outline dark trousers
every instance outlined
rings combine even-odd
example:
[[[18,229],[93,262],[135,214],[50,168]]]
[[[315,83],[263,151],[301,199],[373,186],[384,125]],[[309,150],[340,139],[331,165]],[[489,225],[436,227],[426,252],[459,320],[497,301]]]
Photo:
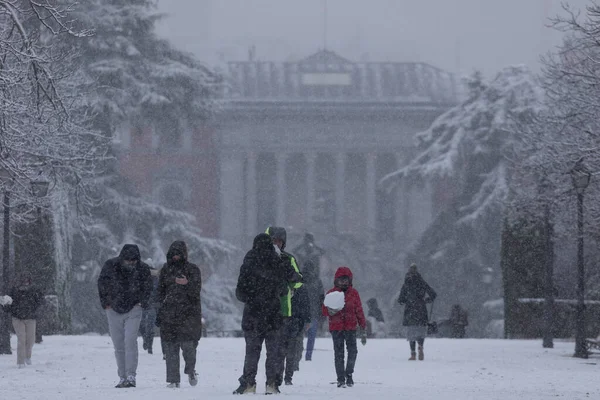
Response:
[[[245,330],[244,335],[246,346],[243,374],[239,379],[241,384],[251,386],[256,384],[256,378],[263,342],[265,342],[266,350],[266,360],[265,364],[266,372],[266,381],[267,385],[274,384],[276,380],[277,372],[277,353],[279,342],[279,337],[280,329],[267,331],[259,330]]]
[[[284,360],[285,364],[284,377],[284,381],[291,381],[295,370],[299,365],[299,358],[302,354],[303,336],[302,322],[293,318],[288,322],[287,327],[283,333],[287,338],[287,343],[284,349]],[[302,335],[300,338],[300,345],[298,340],[298,335]],[[300,346],[300,354],[298,354],[298,347]]]
[[[196,359],[196,352],[198,341],[186,341],[180,342],[162,341],[166,357],[166,381],[169,383],[180,383],[180,350],[181,350],[185,364],[184,373],[189,375],[195,371]]]
[[[156,318],[156,310],[151,308],[150,309],[144,310],[142,316],[142,320],[140,324],[140,331],[142,335],[143,341],[143,347],[149,351],[152,352],[154,336],[154,330]]]
[[[338,382],[345,382],[347,375],[351,375],[353,374],[357,356],[357,348],[356,331],[331,331],[333,340],[335,368]],[[345,356],[344,347],[345,343],[348,354],[347,364],[344,369],[344,360]]]

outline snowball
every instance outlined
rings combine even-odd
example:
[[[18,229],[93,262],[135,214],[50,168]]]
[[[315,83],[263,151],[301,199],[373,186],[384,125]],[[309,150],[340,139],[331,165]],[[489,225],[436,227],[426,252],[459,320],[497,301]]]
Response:
[[[0,305],[11,305],[13,301],[11,297],[7,295],[3,295],[5,296],[0,296]]]
[[[343,292],[339,291],[335,291],[326,295],[324,300],[324,304],[325,306],[334,310],[340,310],[344,307],[345,303],[345,297]]]

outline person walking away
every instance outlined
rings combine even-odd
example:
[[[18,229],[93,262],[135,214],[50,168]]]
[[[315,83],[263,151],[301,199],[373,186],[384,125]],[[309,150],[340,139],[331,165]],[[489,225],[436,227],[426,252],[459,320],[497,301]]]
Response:
[[[287,270],[293,269],[294,273],[301,279],[297,281],[289,284],[288,290],[281,298],[281,311],[283,318],[283,322],[279,336],[279,341],[276,359],[277,371],[276,386],[273,392],[280,393],[279,387],[284,383],[285,360],[290,341],[296,339],[295,331],[292,320],[293,307],[292,302],[293,292],[302,286],[302,279],[296,259],[293,255],[285,251],[287,236],[286,228],[280,227],[269,227],[266,231],[271,237],[276,248]]]
[[[141,261],[140,252],[138,246],[133,244],[125,244],[118,257],[107,260],[102,268],[98,281],[98,289],[101,305],[106,312],[109,328],[109,332],[113,343],[117,365],[117,370],[120,380],[116,387],[121,388],[136,387],[136,374],[138,363],[138,351],[137,338],[143,310],[149,307],[152,285],[150,267]]]
[[[201,289],[201,273],[198,267],[188,261],[188,251],[186,243],[182,241],[174,241],[167,252],[167,262],[160,271],[157,293],[158,299],[160,304],[157,319],[166,358],[166,378],[169,388],[180,388],[180,349],[185,363],[184,371],[191,386],[196,386],[198,381],[195,369],[196,363],[196,350],[202,334]]]
[[[385,321],[383,314],[380,308],[379,308],[377,300],[374,298],[370,298],[367,302],[368,311],[367,316],[367,326],[368,324],[367,335],[368,337],[379,338],[383,338],[386,336]]]
[[[359,293],[352,285],[353,275],[349,267],[342,266],[337,269],[334,278],[334,287],[326,293],[341,292],[344,294],[344,305],[342,309],[332,309],[327,307],[323,304],[322,309],[323,315],[329,317],[329,329],[332,335],[334,351],[334,360],[338,387],[354,386],[353,375],[358,352],[357,345],[357,327],[361,328],[361,342],[364,346],[367,340],[366,335],[366,322]],[[344,368],[344,345],[347,347],[348,354],[346,366]]]
[[[27,365],[32,365],[32,349],[35,341],[37,312],[43,301],[43,293],[37,286],[33,284],[32,275],[28,272],[22,272],[15,281],[9,293],[12,302],[8,308],[12,318],[12,324],[17,337],[17,364],[18,368],[23,368]]]
[[[428,314],[426,304],[434,301],[437,295],[435,291],[427,284],[418,271],[416,264],[412,264],[407,273],[398,299],[398,303],[405,306],[403,318],[403,326],[407,326],[407,339],[409,342],[411,353],[409,360],[416,360],[416,343],[418,343],[418,360],[424,360],[424,343],[427,332]]]
[[[245,353],[243,373],[239,379],[240,385],[233,393],[238,394],[256,393],[256,378],[261,350],[264,341],[266,346],[266,394],[276,394],[277,355],[279,336],[283,318],[281,311],[281,297],[288,292],[288,284],[298,280],[299,276],[290,265],[283,262],[274,245],[271,237],[267,234],[261,233],[254,238],[252,249],[245,256],[240,271],[236,288],[236,296],[238,300],[244,303],[244,307],[241,326],[244,333],[245,343]]]
[[[302,271],[303,279],[303,283],[307,290],[309,299],[311,318],[310,326],[307,333],[307,340],[305,356],[305,361],[311,361],[317,334],[322,318],[321,308],[324,298],[324,286],[320,276],[319,266],[312,260],[304,262]]]
[[[299,370],[299,359],[302,355],[302,349],[304,333],[311,319],[310,306],[306,287],[303,285],[294,291],[292,299],[292,315],[288,327],[288,331],[284,333],[290,338],[285,356],[285,362],[284,379],[285,385],[292,385],[293,376],[295,371]]]
[[[155,333],[155,326],[158,303],[157,293],[158,281],[158,275],[159,271],[155,268],[150,267],[152,283],[152,290],[148,309],[143,310],[142,319],[140,326],[140,331],[143,341],[143,349],[147,351],[149,354],[153,354],[153,344]]]
[[[468,326],[468,315],[467,311],[463,309],[458,303],[452,306],[450,318],[449,321],[452,327],[452,331],[451,338],[464,338],[466,334],[466,326]]]

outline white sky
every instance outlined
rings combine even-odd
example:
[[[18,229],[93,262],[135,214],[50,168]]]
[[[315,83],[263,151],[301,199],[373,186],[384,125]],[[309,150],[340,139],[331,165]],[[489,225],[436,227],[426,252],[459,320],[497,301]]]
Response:
[[[506,65],[525,64],[535,69],[539,67],[539,56],[560,42],[561,34],[546,27],[548,17],[562,12],[560,0],[328,0],[328,48],[351,60],[390,61],[423,61],[453,72],[467,73],[479,68],[488,76]],[[217,62],[246,59],[250,45],[255,45],[258,59],[279,61],[291,59],[300,59],[313,53],[324,46],[324,0],[159,0],[159,8],[170,15],[159,27],[160,33],[169,38],[179,47],[194,53],[203,61],[213,65]],[[590,0],[570,0],[570,4],[579,8],[589,4]]]

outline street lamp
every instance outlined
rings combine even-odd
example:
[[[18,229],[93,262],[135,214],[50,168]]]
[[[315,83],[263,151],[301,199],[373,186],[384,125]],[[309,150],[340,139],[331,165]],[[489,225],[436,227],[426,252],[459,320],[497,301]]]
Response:
[[[2,289],[5,294],[8,294],[10,290],[9,267],[9,241],[10,229],[9,225],[10,217],[10,197],[9,186],[13,180],[10,172],[8,169],[0,167],[0,180],[4,185],[3,205],[4,209],[3,251],[3,261],[2,268],[3,284]],[[12,354],[10,343],[10,318],[8,313],[4,312],[2,316],[2,323],[0,327],[0,354]]]
[[[577,295],[576,318],[575,357],[584,358],[588,357],[587,347],[585,343],[585,318],[584,285],[585,281],[584,260],[583,203],[584,193],[589,184],[591,176],[591,172],[583,163],[582,157],[575,165],[570,172],[572,178],[572,182],[577,195],[578,211],[577,216],[578,238],[577,273]]]

